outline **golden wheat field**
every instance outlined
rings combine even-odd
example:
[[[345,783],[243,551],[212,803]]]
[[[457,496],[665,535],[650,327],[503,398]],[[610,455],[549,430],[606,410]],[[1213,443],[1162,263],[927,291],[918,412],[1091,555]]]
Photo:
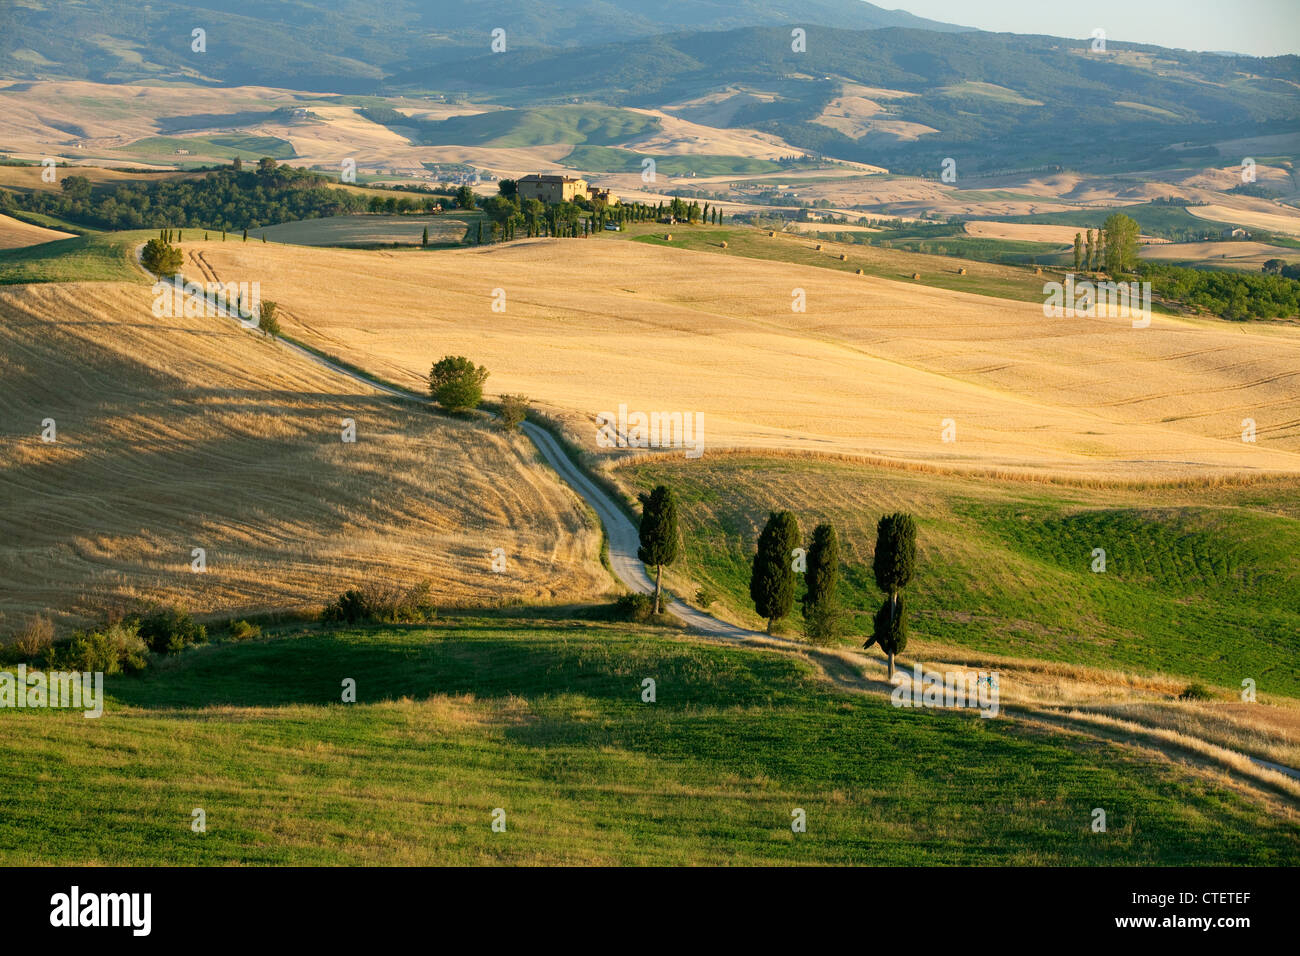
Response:
[[[408,586],[428,578],[438,603],[554,602],[588,598],[607,589],[607,577],[598,560],[599,535],[577,498],[537,462],[532,444],[479,423],[455,421],[388,397],[311,362],[220,317],[154,319],[147,285],[71,284],[16,287],[0,291],[0,424],[5,452],[0,468],[0,633],[10,632],[37,610],[74,622],[137,599],[175,601],[199,613],[318,607],[347,587],[373,580]],[[195,547],[206,551],[206,574],[191,570]],[[493,573],[491,551],[504,548],[505,572]],[[355,421],[356,442],[343,442],[343,418]],[[47,419],[53,419],[53,443],[41,440]]]
[[[963,468],[1150,479],[1233,471],[1300,472],[1300,329],[1156,317],[1147,328],[1134,328],[1130,318],[1044,318],[1042,306],[805,266],[605,240],[535,240],[494,247],[425,252],[308,250],[249,243],[186,243],[189,269],[228,281],[260,280],[265,295],[283,304],[287,334],[406,386],[421,389],[431,363],[446,354],[464,354],[489,367],[488,393],[522,392],[565,420],[577,439],[596,446],[595,416],[626,403],[630,411],[698,412],[703,415],[705,448],[752,447],[842,453]],[[1244,419],[1254,419],[1257,441],[1242,441]],[[806,312],[792,311],[798,289],[806,296]]]
[[[18,248],[36,245],[60,239],[70,238],[72,234],[26,223],[8,216],[0,215],[0,249]]]

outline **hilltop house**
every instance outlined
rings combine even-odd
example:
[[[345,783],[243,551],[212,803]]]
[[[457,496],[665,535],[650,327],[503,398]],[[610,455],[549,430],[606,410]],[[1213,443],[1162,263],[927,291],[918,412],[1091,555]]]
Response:
[[[565,202],[580,198],[612,204],[618,200],[609,189],[592,188],[585,179],[561,175],[529,174],[517,180],[517,190],[521,199],[535,199],[548,203]]]

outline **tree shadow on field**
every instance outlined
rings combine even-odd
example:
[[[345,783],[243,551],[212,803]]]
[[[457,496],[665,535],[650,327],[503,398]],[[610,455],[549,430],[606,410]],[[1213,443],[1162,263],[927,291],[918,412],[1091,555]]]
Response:
[[[639,705],[644,677],[675,687],[669,707],[764,704],[799,688],[806,677],[797,666],[772,655],[652,639],[611,628],[574,628],[569,624],[533,623],[523,632],[492,622],[458,624],[453,627],[422,625],[387,627],[198,647],[161,662],[139,676],[109,678],[105,690],[111,699],[122,705],[206,720],[205,708],[341,705],[344,680],[355,680],[357,704],[469,694],[482,699],[521,697],[537,702],[566,695]]]

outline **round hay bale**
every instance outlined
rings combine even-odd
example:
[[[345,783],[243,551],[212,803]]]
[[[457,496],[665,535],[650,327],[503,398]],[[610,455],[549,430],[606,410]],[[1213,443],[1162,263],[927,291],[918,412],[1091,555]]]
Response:
[[[820,251],[823,249],[823,245],[819,243],[815,246],[816,251]]]
[[[1040,267],[1035,267],[1034,274],[1037,275],[1041,275],[1042,273],[1042,268]]]
[[[775,231],[769,231],[768,234],[769,237],[773,237],[776,235]]]
[[[847,255],[845,254],[840,254],[839,256],[839,260],[842,261],[847,261]]]
[[[864,275],[864,269],[860,268],[856,270],[856,274],[859,275]]]
[[[673,237],[671,233],[667,233],[664,237],[665,241],[672,241]]]
[[[958,270],[958,274],[961,275],[965,275],[967,274],[967,270],[964,266]]]
[[[721,248],[725,249],[728,248],[728,242],[726,241],[722,241],[721,244]]]
[[[919,273],[913,273],[912,277],[914,281],[915,280],[919,280],[921,277]]]

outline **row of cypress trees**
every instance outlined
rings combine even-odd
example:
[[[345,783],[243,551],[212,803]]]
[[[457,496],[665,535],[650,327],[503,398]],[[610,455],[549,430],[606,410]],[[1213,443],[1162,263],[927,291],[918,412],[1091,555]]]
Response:
[[[837,532],[828,522],[816,525],[806,553],[800,547],[801,537],[797,518],[791,511],[772,511],[759,537],[751,568],[750,595],[757,613],[767,620],[767,632],[772,633],[777,622],[792,612],[797,589],[796,573],[804,573],[805,592],[800,599],[806,638],[817,643],[829,642],[843,631],[844,617],[839,595],[841,555]],[[916,567],[916,525],[912,515],[898,512],[879,518],[873,568],[876,584],[886,597],[873,618],[873,635],[862,646],[868,648],[877,643],[888,658],[890,679],[894,675],[895,656],[906,648],[908,629],[908,607],[902,592],[911,581]],[[676,498],[670,488],[660,484],[652,492],[639,495],[642,509],[638,558],[655,569],[654,614],[661,612],[662,568],[675,562],[681,550]]]

